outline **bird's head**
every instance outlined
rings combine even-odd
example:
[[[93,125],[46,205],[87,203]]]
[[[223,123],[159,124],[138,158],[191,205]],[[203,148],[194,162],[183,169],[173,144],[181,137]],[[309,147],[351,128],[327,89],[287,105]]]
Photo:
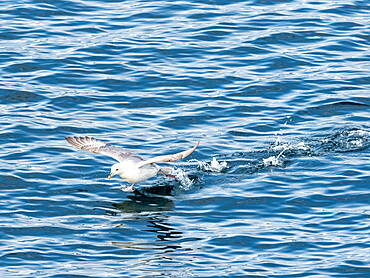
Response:
[[[121,173],[121,165],[118,163],[114,164],[111,168],[111,172],[109,176],[108,175],[108,179],[109,179],[116,175],[120,175]]]

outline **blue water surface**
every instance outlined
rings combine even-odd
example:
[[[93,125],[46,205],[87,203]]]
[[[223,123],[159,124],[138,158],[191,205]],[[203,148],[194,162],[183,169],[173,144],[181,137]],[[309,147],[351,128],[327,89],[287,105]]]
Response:
[[[313,1],[287,0],[226,1],[222,0],[182,1],[2,0],[0,6],[0,277],[348,277],[370,277],[370,269],[370,2],[365,0]],[[192,156],[174,163],[176,179],[159,176],[139,184],[135,193],[122,191],[120,187],[129,185],[118,177],[108,180],[112,158],[79,150],[65,142],[64,137],[88,135],[128,149],[146,158],[182,151],[200,141],[200,145]]]

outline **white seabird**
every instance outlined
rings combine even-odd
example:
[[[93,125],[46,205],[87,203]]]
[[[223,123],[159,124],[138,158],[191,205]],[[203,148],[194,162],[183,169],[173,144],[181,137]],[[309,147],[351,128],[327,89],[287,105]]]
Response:
[[[156,163],[177,161],[186,157],[193,153],[198,146],[199,142],[192,148],[188,150],[179,153],[159,156],[146,160],[143,159],[139,156],[125,149],[108,144],[95,138],[86,136],[82,137],[75,137],[65,137],[66,140],[72,145],[83,150],[95,153],[98,153],[112,157],[118,161],[119,163],[114,164],[111,168],[111,172],[107,179],[109,179],[115,175],[119,175],[124,180],[132,184],[129,190],[133,191],[134,185],[155,176],[159,173],[166,175],[164,176],[175,177],[170,174],[173,169],[170,167],[163,167],[156,164]]]

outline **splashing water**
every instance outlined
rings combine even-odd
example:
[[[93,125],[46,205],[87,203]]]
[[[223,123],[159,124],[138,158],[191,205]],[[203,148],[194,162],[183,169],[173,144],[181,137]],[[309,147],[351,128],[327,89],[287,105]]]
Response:
[[[120,185],[120,190],[122,190],[124,192],[134,192],[134,187],[131,185],[122,185],[121,187]]]
[[[279,158],[283,158],[285,157],[283,153],[290,148],[289,147],[288,145],[286,146],[285,146],[283,150],[276,156],[271,156],[265,159],[263,159],[263,162],[264,166],[282,166],[284,162],[284,160]]]
[[[289,143],[283,142],[280,136],[281,134],[277,136],[276,142],[272,144],[268,150],[269,154],[271,152],[276,154],[263,159],[262,160],[264,166],[283,166],[285,157],[302,156],[315,156],[324,154],[330,152],[343,152],[356,151],[370,147],[370,132],[366,130],[353,128],[351,129],[342,129],[324,138],[317,139],[313,138],[306,139],[308,142]]]
[[[283,143],[279,136],[278,137],[275,143],[270,146],[269,152],[280,152],[276,155],[270,156],[268,158],[264,158],[262,159],[264,167],[265,166],[283,166],[284,162],[284,158],[286,158],[286,156],[290,156],[295,153],[298,153],[303,152],[308,154],[306,155],[309,155],[310,147],[304,142],[300,142],[295,144],[289,143]]]
[[[227,168],[227,162],[225,161],[220,162],[214,157],[213,157],[211,162],[210,163],[199,161],[195,161],[197,162],[200,169],[204,171],[213,172],[221,172],[225,169]]]
[[[171,174],[175,175],[176,180],[180,182],[180,187],[185,190],[190,188],[192,186],[193,182],[189,177],[186,172],[180,169],[175,169],[171,172]]]
[[[367,130],[354,128],[348,129],[340,130],[327,137],[323,138],[318,141],[319,146],[317,147],[319,151],[330,152],[341,152],[358,151],[370,147],[370,132]]]

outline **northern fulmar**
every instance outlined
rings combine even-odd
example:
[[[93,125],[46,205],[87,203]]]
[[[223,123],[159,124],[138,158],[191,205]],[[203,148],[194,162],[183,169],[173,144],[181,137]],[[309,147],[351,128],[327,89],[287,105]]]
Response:
[[[192,148],[185,151],[174,154],[164,155],[145,160],[139,156],[123,148],[114,146],[94,138],[86,136],[82,137],[75,137],[65,137],[66,140],[72,145],[83,150],[95,153],[98,153],[112,157],[118,161],[119,163],[114,164],[111,168],[111,172],[107,179],[109,179],[116,175],[118,175],[124,180],[132,184],[128,191],[133,191],[134,185],[155,176],[159,173],[163,174],[166,176],[174,178],[175,176],[171,175],[173,168],[156,165],[156,163],[177,161],[186,157],[193,153],[198,146],[199,142]]]

